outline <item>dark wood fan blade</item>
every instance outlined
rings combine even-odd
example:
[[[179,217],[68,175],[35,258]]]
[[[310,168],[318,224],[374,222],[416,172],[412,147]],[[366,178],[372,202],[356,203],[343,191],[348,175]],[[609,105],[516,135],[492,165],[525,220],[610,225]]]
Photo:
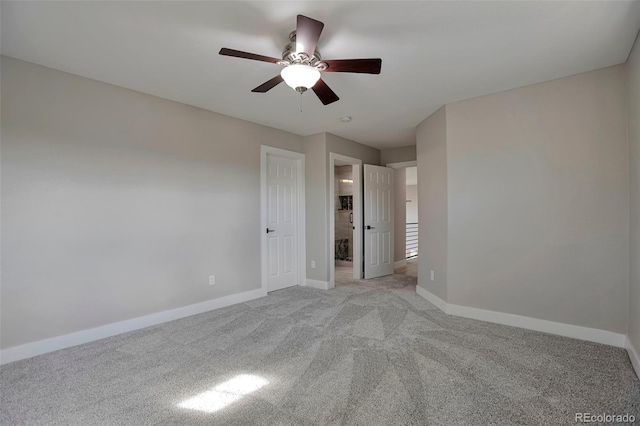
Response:
[[[322,22],[310,18],[302,15],[297,15],[296,38],[296,53],[306,52],[310,59],[313,55],[318,41],[324,26]]]
[[[312,89],[324,105],[327,105],[339,100],[339,98],[328,86],[321,78],[312,88]]]
[[[273,78],[259,86],[253,89],[252,92],[263,93],[264,93],[268,91],[279,84],[283,81],[283,79],[279,73],[277,76]]]
[[[381,68],[381,59],[377,58],[375,59],[355,59],[333,60],[328,60],[324,61],[329,67],[323,72],[336,72],[357,73],[380,74]]]
[[[219,53],[221,55],[242,58],[273,63],[277,63],[280,59],[265,56],[226,48],[222,48]]]

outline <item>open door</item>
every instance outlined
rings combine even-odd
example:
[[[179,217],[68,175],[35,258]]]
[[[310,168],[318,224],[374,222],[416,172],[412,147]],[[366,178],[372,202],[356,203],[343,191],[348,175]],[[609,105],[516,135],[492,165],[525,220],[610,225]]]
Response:
[[[394,190],[394,170],[390,168],[364,164],[364,274],[367,279],[393,274],[394,270]]]

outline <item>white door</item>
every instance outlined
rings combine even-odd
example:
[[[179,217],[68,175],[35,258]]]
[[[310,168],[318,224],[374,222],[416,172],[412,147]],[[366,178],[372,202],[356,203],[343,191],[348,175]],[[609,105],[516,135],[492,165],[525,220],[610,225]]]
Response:
[[[364,267],[365,279],[368,279],[393,274],[394,264],[394,234],[393,230],[394,194],[393,169],[384,167],[369,165],[364,165],[364,234],[365,256]]]
[[[261,231],[266,233],[266,257],[267,291],[273,291],[292,286],[297,285],[298,270],[297,245],[298,188],[297,163],[295,159],[287,158],[267,153],[266,200],[266,228]]]

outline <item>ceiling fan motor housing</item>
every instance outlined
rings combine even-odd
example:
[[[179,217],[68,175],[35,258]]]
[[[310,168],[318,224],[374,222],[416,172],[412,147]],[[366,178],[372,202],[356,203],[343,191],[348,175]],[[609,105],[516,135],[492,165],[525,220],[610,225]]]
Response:
[[[322,61],[319,50],[316,48],[312,57],[310,59],[305,52],[296,52],[296,31],[294,30],[289,35],[290,42],[285,47],[282,54],[282,60],[277,63],[285,66],[296,64],[308,65],[322,72],[328,68],[328,64]]]

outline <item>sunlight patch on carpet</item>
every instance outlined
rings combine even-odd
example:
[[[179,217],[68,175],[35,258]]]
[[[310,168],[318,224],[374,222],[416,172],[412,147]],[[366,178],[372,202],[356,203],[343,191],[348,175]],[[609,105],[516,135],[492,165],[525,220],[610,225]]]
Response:
[[[201,393],[178,404],[178,407],[212,413],[224,408],[245,396],[258,390],[269,383],[266,379],[255,375],[241,374],[216,386],[210,390]]]

